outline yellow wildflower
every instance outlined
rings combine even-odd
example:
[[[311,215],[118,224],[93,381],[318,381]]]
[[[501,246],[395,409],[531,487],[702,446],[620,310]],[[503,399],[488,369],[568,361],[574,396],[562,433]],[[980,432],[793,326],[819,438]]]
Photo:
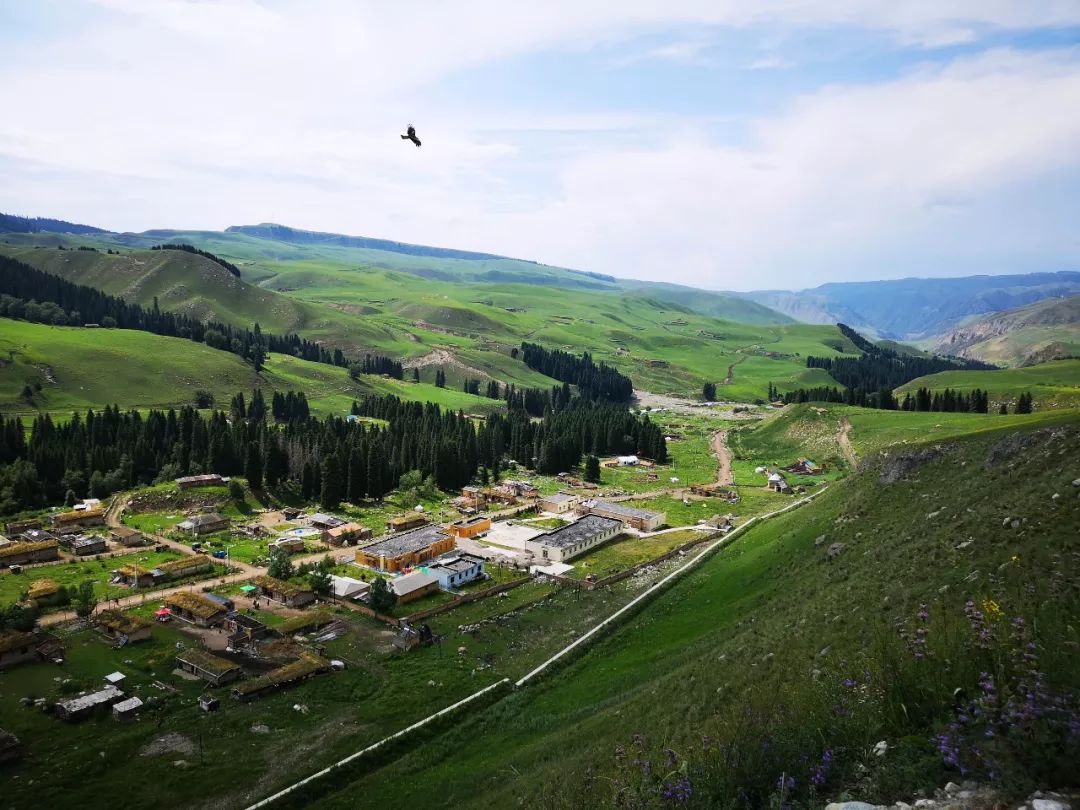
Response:
[[[987,599],[983,601],[982,606],[984,614],[989,620],[997,620],[1003,617],[1004,613],[996,601],[991,599]]]

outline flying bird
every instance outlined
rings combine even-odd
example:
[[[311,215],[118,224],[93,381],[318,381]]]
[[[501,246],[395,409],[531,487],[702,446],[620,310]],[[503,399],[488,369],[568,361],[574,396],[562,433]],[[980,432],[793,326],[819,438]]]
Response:
[[[410,125],[407,129],[407,133],[400,136],[402,140],[409,140],[413,142],[417,148],[421,146],[421,142],[417,136],[414,126]]]

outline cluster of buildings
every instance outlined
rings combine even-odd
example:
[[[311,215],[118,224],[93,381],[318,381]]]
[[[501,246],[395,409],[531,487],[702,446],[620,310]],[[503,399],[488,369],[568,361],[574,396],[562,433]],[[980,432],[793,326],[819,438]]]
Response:
[[[540,494],[539,489],[529,481],[508,479],[490,487],[465,486],[462,490],[461,495],[455,498],[452,502],[455,507],[464,514],[472,514],[488,506],[494,505],[507,506],[515,505],[521,501],[527,501],[538,498]]]

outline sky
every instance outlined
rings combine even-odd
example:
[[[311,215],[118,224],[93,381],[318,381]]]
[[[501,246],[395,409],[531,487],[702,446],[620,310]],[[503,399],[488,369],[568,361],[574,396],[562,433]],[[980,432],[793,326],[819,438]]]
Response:
[[[619,276],[722,289],[803,288],[829,281],[1080,269],[1080,0],[754,0],[546,0],[542,3],[451,0],[0,0],[0,212],[59,218],[120,231],[156,228],[209,229],[260,222],[489,252]],[[411,122],[424,142],[420,150],[398,137]]]

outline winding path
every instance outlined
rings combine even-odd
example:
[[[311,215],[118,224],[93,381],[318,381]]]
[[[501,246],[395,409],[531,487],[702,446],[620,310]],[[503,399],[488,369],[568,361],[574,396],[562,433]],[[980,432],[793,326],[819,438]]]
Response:
[[[734,367],[745,361],[748,357],[742,356],[736,361],[728,366],[726,378],[721,381],[720,385],[730,385],[734,379]]]
[[[717,483],[722,486],[734,486],[734,481],[731,463],[733,455],[727,443],[728,430],[722,430],[714,434],[711,440],[711,448],[718,460]]]
[[[838,430],[835,438],[844,457],[853,470],[857,465],[857,456],[851,443],[850,438],[850,434],[852,430],[852,426],[847,418],[842,418],[838,424]]]

